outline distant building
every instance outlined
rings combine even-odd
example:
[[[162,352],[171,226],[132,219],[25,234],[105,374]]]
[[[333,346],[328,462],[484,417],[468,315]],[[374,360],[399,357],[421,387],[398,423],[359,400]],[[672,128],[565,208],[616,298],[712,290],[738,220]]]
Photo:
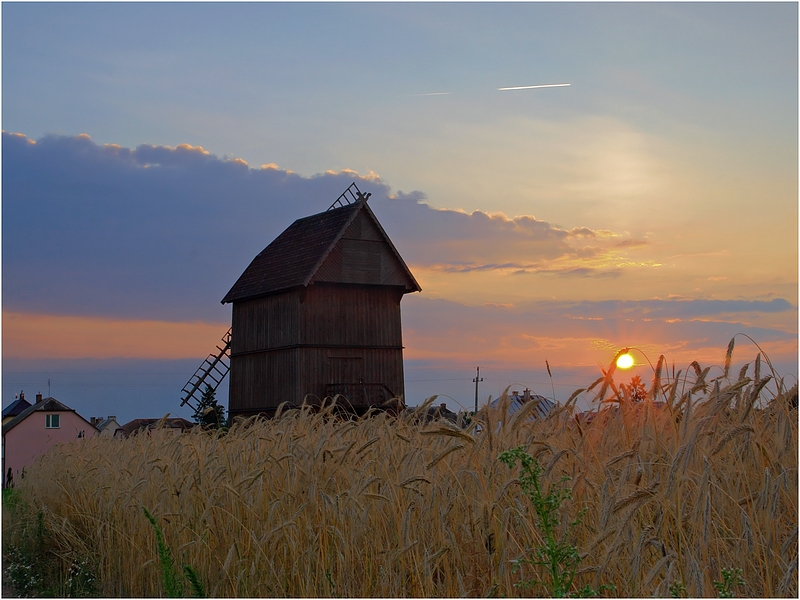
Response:
[[[24,468],[31,465],[52,447],[58,444],[70,443],[82,438],[93,437],[99,433],[93,425],[74,410],[52,397],[42,399],[39,393],[36,404],[30,405],[5,423],[5,410],[2,429],[3,459],[3,483],[4,487],[19,478]]]
[[[114,432],[114,437],[127,437],[139,433],[148,433],[153,430],[161,428],[167,430],[175,434],[183,433],[194,428],[197,424],[182,418],[162,418],[158,419],[135,419],[117,428]]]
[[[21,391],[18,398],[11,404],[2,411],[2,425],[4,425],[32,405],[24,398],[24,391]],[[37,397],[37,401],[41,400],[41,393]]]
[[[120,426],[116,420],[116,416],[111,415],[106,418],[100,417],[90,417],[90,423],[97,428],[101,435],[111,437],[113,437],[116,431]]]
[[[536,406],[532,409],[531,418],[538,419],[546,418],[549,413],[555,408],[556,404],[551,400],[545,397],[533,393],[527,388],[521,395],[518,391],[512,391],[510,395],[505,399],[508,403],[507,415],[512,415],[521,410],[524,406],[530,402],[535,402]],[[493,401],[488,405],[492,408],[500,408],[504,397],[502,396]]]
[[[458,414],[448,409],[446,403],[442,403],[438,406],[429,406],[419,415],[419,422],[428,423],[435,421],[441,421],[445,420],[455,424],[458,420]],[[410,407],[406,410],[413,412],[418,409]]]

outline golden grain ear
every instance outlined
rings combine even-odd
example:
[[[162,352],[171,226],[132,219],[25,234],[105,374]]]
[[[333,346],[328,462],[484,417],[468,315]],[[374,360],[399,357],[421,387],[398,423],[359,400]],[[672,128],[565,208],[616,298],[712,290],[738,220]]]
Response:
[[[730,341],[727,348],[725,356],[724,369],[723,374],[723,378],[727,378],[729,373],[730,368],[732,359],[732,355],[735,343],[735,335]]]

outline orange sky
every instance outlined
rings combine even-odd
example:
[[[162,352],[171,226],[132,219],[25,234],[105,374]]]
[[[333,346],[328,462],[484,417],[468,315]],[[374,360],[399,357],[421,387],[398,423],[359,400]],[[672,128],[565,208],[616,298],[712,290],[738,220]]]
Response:
[[[54,358],[147,358],[158,359],[203,358],[211,352],[230,326],[226,323],[178,322],[143,320],[110,319],[97,317],[61,316],[3,311],[3,355],[7,357],[39,359]]]

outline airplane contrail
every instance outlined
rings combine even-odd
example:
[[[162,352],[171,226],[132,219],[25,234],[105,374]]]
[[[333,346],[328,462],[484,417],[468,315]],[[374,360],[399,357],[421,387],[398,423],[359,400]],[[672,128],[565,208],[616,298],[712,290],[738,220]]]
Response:
[[[559,83],[557,84],[547,84],[524,86],[509,87],[497,88],[498,91],[521,90],[543,88],[564,87],[572,85],[569,83]],[[434,92],[430,93],[410,94],[404,97],[422,97],[429,96],[452,95],[452,92]]]
[[[561,83],[557,84],[551,84],[535,85],[527,86],[509,87],[497,88],[498,91],[521,90],[528,89],[544,88],[559,87],[563,87],[570,86],[570,83]]]

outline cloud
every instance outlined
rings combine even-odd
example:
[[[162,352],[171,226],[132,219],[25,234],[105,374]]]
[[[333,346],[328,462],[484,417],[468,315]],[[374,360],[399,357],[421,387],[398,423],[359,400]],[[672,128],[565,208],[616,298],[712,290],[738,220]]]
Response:
[[[236,159],[222,159],[197,146],[182,145],[174,147],[142,145],[133,150],[114,145],[97,145],[87,136],[46,136],[33,144],[25,135],[3,133],[3,291],[5,308],[24,312],[169,320],[227,320],[228,310],[218,303],[253,257],[296,218],[322,211],[357,177],[347,172],[304,178],[270,165],[254,170]],[[370,191],[388,193],[386,186],[375,180],[365,183]]]
[[[477,271],[502,271],[518,274],[549,274],[570,277],[615,277],[620,269],[612,261],[621,235],[584,226],[565,229],[529,215],[509,217],[504,214],[433,209],[420,192],[394,194],[375,172],[362,177],[350,169],[305,178],[270,163],[256,169],[237,158],[219,158],[200,146],[181,144],[174,147],[142,144],[131,150],[114,144],[96,145],[87,134],[72,136],[48,135],[34,142],[23,135],[3,132],[3,291],[5,308],[16,311],[161,320],[226,320],[227,310],[218,303],[252,258],[295,219],[325,210],[353,180],[372,195],[370,204],[411,268],[455,274]]]
[[[566,314],[578,317],[618,315],[633,316],[640,318],[663,319],[679,319],[686,320],[700,318],[720,318],[751,313],[777,313],[797,310],[796,306],[781,298],[775,298],[769,301],[757,300],[727,300],[674,298],[667,300],[656,299],[633,301],[616,300],[589,302],[559,303],[558,307]]]
[[[425,203],[426,197],[420,191],[408,194],[398,193],[390,199],[382,213],[387,215],[387,223],[395,224],[407,246],[404,256],[410,264],[448,273],[464,273],[476,271],[505,271],[585,276],[589,275],[616,276],[607,271],[617,271],[616,258],[620,256],[617,247],[622,234],[582,226],[566,229],[529,215],[509,217],[501,213],[471,212],[432,208]]]
[[[559,266],[555,264],[540,264],[530,263],[526,264],[514,263],[462,264],[456,263],[450,264],[429,264],[428,266],[431,270],[449,273],[494,272],[509,272],[515,275],[538,274],[555,275],[565,277],[593,277],[602,278],[617,277],[621,275],[620,269],[602,269],[590,267]]]
[[[790,365],[796,363],[797,331],[754,325],[747,322],[747,315],[797,310],[785,300],[756,301],[655,300],[636,302],[577,302],[539,301],[513,305],[488,304],[480,306],[468,306],[455,301],[412,296],[404,300],[404,340],[407,358],[432,361],[493,361],[497,364],[519,365],[544,363],[545,358],[563,365],[588,366],[607,363],[618,349],[628,346],[639,348],[654,359],[663,354],[680,365],[695,361],[720,364],[729,340],[739,333],[744,333],[756,340],[772,359]],[[753,345],[743,349],[741,344],[736,359],[752,360],[758,351]]]
[[[622,233],[581,225],[568,229],[532,216],[436,209],[428,205],[422,192],[394,192],[374,172],[362,177],[351,169],[304,177],[270,164],[255,169],[234,158],[219,158],[200,146],[139,146],[135,149],[96,144],[87,136],[46,136],[34,142],[23,135],[3,133],[3,308],[5,315],[22,315],[16,322],[5,321],[4,354],[18,356],[46,355],[47,340],[56,356],[74,356],[69,337],[83,327],[92,335],[79,337],[82,350],[100,356],[186,356],[210,336],[209,348],[224,332],[230,309],[219,302],[255,255],[296,219],[323,211],[355,180],[363,191],[372,193],[370,204],[395,245],[420,281],[427,296],[410,295],[403,301],[405,346],[409,360],[490,360],[520,364],[545,358],[565,364],[597,365],[612,347],[634,346],[691,360],[715,357],[735,333],[744,332],[781,355],[797,354],[796,298],[740,299],[618,300],[625,286],[636,292],[636,279],[622,279],[629,269],[642,274],[660,268],[658,261],[635,256],[639,242]],[[468,287],[502,288],[492,297],[504,306],[468,306]],[[561,281],[575,300],[529,300],[553,296]]]

